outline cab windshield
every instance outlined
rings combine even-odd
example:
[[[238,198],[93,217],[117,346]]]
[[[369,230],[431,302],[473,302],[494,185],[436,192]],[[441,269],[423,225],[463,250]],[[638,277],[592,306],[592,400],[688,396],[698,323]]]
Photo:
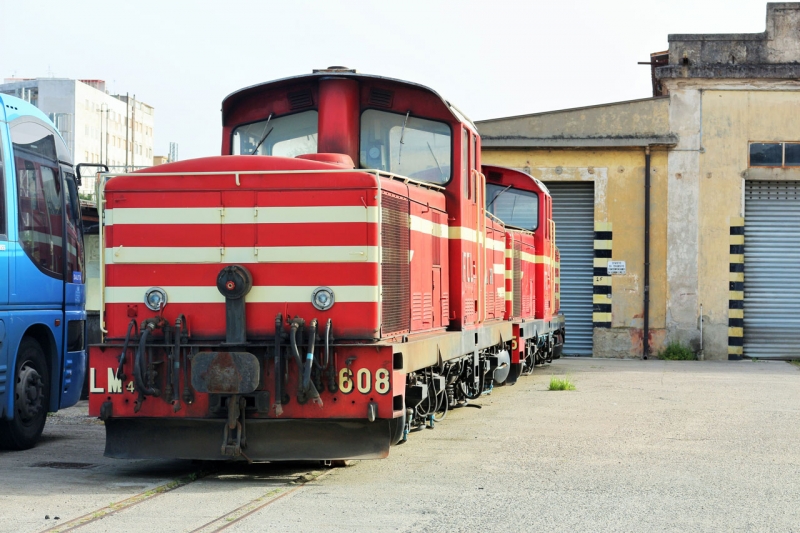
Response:
[[[307,111],[281,117],[274,117],[235,128],[233,132],[232,155],[264,155],[290,157],[317,152],[318,111]]]
[[[450,180],[451,174],[451,132],[448,124],[424,119],[404,114],[400,114],[370,109],[363,112],[361,119],[360,162],[361,167],[382,170],[418,180],[442,185]]]
[[[505,224],[531,231],[537,230],[538,224],[539,198],[535,193],[493,184],[486,183],[486,189],[487,211],[501,219]]]

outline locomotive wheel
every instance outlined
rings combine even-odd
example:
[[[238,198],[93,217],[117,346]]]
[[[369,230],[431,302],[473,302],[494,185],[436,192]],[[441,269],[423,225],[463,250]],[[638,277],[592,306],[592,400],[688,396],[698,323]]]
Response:
[[[49,401],[50,378],[44,354],[40,344],[33,339],[25,337],[21,342],[15,370],[14,398],[14,420],[0,420],[0,448],[15,450],[22,450],[31,448],[35,445],[42,433],[46,420]]]

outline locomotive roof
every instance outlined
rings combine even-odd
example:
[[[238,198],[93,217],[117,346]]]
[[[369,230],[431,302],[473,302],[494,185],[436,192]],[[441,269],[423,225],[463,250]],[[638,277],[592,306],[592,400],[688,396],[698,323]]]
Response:
[[[431,88],[423,85],[403,80],[381,76],[358,73],[354,70],[335,67],[331,67],[327,69],[317,71],[307,74],[283,78],[246,87],[229,94],[223,99],[222,106],[223,115],[239,100],[268,87],[276,87],[292,85],[300,82],[318,80],[322,78],[345,78],[368,81],[379,81],[423,90],[440,99],[458,122],[466,123],[477,134],[477,129],[472,120],[454,105]]]
[[[518,169],[513,168],[487,164],[481,164],[482,168],[487,170],[485,172],[487,179],[491,179],[488,173],[493,171],[513,179],[517,178],[523,181],[527,179],[532,180],[539,189],[548,196],[550,196],[549,190],[543,182],[528,173]]]

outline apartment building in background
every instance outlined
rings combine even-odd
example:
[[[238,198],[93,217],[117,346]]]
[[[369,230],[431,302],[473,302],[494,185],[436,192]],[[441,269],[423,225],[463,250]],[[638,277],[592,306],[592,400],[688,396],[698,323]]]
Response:
[[[123,171],[127,168],[154,165],[153,141],[154,108],[131,95],[109,94],[104,80],[84,80],[53,78],[35,78],[27,79],[11,78],[0,84],[0,93],[12,95],[30,102],[49,116],[61,133],[72,153],[75,163],[100,163],[108,165],[112,171]]]

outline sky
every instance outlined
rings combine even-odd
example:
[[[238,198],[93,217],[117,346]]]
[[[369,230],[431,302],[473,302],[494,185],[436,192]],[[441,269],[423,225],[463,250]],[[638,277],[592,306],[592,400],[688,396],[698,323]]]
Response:
[[[240,88],[333,65],[344,65],[362,72],[407,80],[429,86],[454,103],[474,121],[648,97],[652,95],[649,66],[636,64],[648,60],[650,53],[668,49],[668,33],[759,33],[765,30],[766,2],[755,0],[635,0],[526,1],[488,0],[337,0],[245,1],[109,0],[0,0],[0,77],[50,77],[106,80],[111,93],[130,93],[155,108],[155,154],[167,155],[169,142],[178,142],[180,159],[219,154],[221,143],[221,103],[224,97]]]

